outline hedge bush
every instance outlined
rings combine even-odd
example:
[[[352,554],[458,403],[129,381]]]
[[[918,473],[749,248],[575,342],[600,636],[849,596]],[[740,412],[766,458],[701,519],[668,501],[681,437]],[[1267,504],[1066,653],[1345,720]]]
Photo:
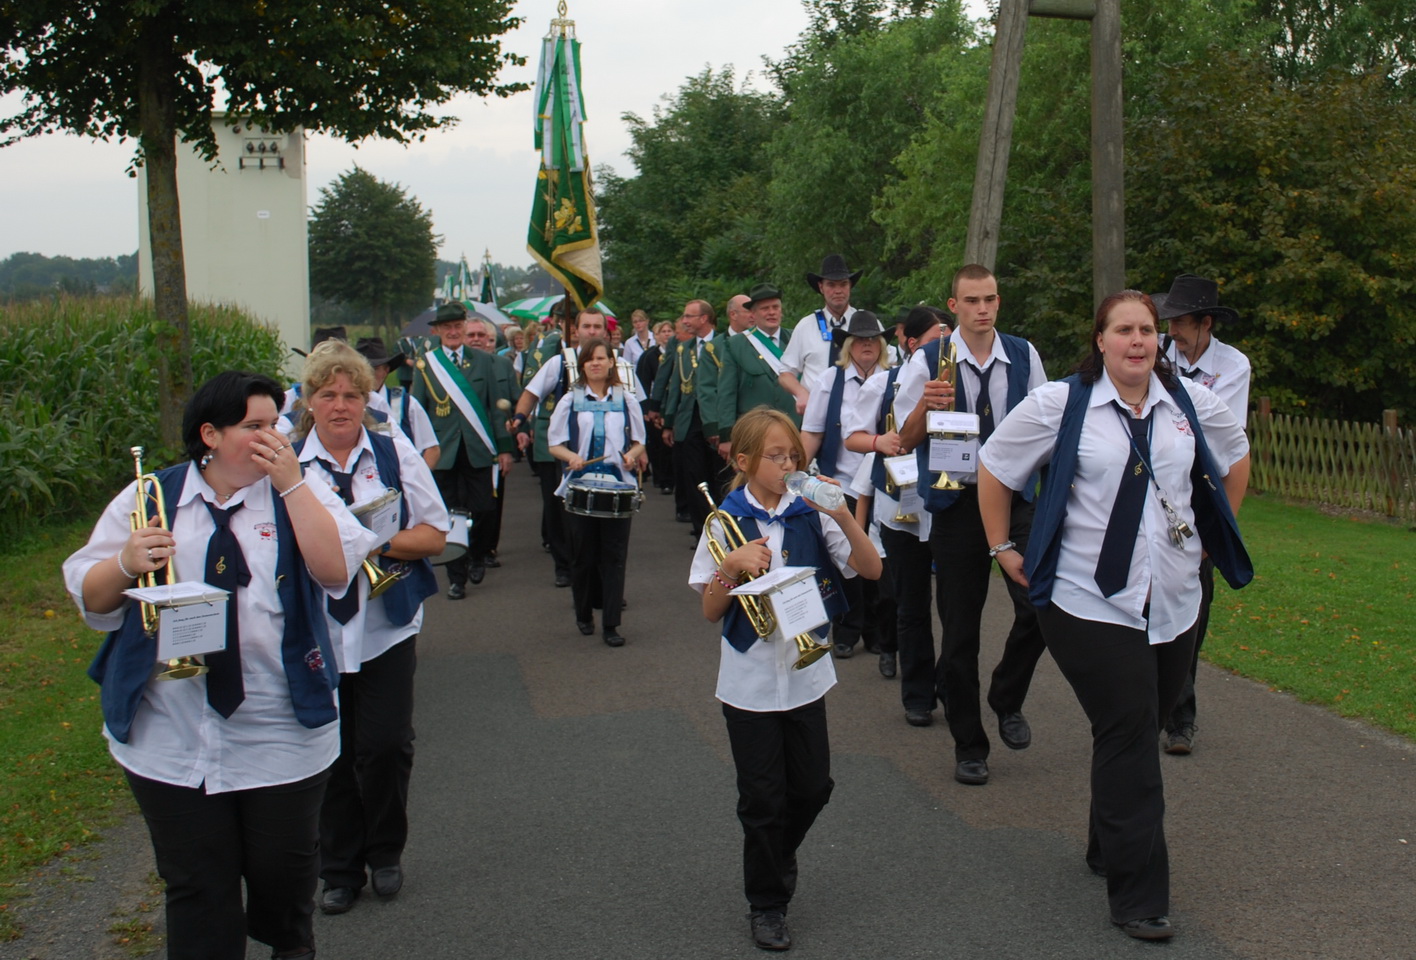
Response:
[[[22,535],[48,520],[65,516],[94,515],[132,475],[131,446],[140,445],[150,450],[145,469],[164,467],[158,428],[156,318],[151,300],[124,297],[58,298],[0,307],[0,536]],[[193,372],[197,384],[224,370],[243,369],[278,376],[286,351],[277,332],[231,307],[192,304]]]

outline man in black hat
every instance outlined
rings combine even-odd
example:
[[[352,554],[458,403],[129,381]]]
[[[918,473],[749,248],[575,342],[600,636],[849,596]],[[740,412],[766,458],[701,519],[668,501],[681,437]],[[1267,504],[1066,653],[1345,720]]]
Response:
[[[1238,312],[1217,303],[1217,283],[1189,273],[1176,276],[1168,293],[1151,295],[1160,320],[1168,323],[1165,354],[1181,375],[1207,387],[1226,403],[1240,424],[1246,424],[1251,367],[1249,360],[1241,351],[1218,340],[1213,334],[1216,321],[1237,321]],[[1189,755],[1194,748],[1196,711],[1195,683],[1199,653],[1207,631],[1207,624],[1214,591],[1214,564],[1206,555],[1200,567],[1201,595],[1194,659],[1179,701],[1165,722],[1165,752],[1174,755]]]
[[[996,330],[1001,300],[995,275],[982,265],[970,264],[957,271],[948,305],[958,321],[953,333],[916,350],[900,376],[895,411],[905,419],[899,434],[904,448],[916,450],[919,468],[918,488],[932,517],[929,542],[936,568],[936,600],[942,627],[940,656],[934,682],[955,742],[955,781],[976,786],[988,783],[990,743],[981,719],[979,666],[981,619],[989,588],[994,557],[1006,551],[1024,552],[1033,514],[1033,482],[1013,498],[1010,540],[999,544],[988,543],[978,505],[976,448],[986,442],[993,429],[1030,391],[1048,381],[1040,357],[1029,341]],[[1037,662],[1045,648],[1035,609],[1025,588],[1004,577],[1014,608],[1014,620],[1000,661],[992,675],[986,703],[997,716],[1000,740],[1012,750],[1028,748],[1032,732],[1021,711]],[[978,416],[978,439],[933,440],[927,437],[928,412],[949,409]],[[951,479],[962,485],[960,489],[933,489],[941,471],[930,469],[931,449],[937,443]],[[951,385],[938,380],[940,352],[953,347],[958,355]],[[920,727],[932,722],[930,709],[907,710],[906,721]]]
[[[493,491],[492,465],[497,464],[504,474],[511,468],[513,442],[502,413],[495,408],[496,400],[504,395],[491,354],[463,345],[466,310],[460,303],[448,302],[439,307],[430,325],[442,345],[418,358],[412,394],[430,416],[440,444],[440,457],[434,468],[434,477],[448,509],[466,511],[471,519],[468,554],[446,565],[450,582],[448,599],[462,599],[466,594],[466,582],[481,583],[489,548],[487,536],[496,507]]]
[[[793,396],[781,387],[778,378],[785,368],[782,359],[792,332],[781,329],[782,305],[780,290],[764,282],[754,287],[749,295],[734,297],[729,303],[740,300],[751,322],[740,336],[730,336],[720,354],[723,363],[718,375],[717,402],[718,453],[726,460],[730,451],[732,427],[740,416],[755,407],[765,405],[787,414],[800,424]]]
[[[785,369],[779,379],[781,386],[795,397],[798,414],[804,412],[809,395],[823,371],[837,359],[839,346],[834,344],[832,334],[843,326],[856,310],[849,303],[853,286],[860,279],[861,271],[850,271],[843,256],[833,253],[823,258],[820,274],[808,272],[806,278],[809,285],[823,297],[823,307],[799,320],[793,339],[783,357]]]
[[[391,371],[404,366],[404,356],[398,351],[390,353],[385,347],[381,337],[363,337],[358,340],[355,349],[368,360],[373,370],[375,386],[369,397],[370,408],[387,410],[391,421],[397,424],[432,470],[440,457],[438,440],[429,417],[421,405],[411,399],[410,391],[401,386],[391,386],[386,383]]]

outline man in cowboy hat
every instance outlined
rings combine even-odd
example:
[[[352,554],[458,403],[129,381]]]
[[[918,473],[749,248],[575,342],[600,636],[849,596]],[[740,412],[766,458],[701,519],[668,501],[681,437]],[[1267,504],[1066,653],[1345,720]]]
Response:
[[[413,396],[430,416],[439,441],[440,457],[434,468],[434,478],[449,510],[466,510],[472,521],[467,555],[446,564],[450,583],[448,597],[455,600],[466,596],[466,582],[481,583],[488,551],[487,532],[496,510],[492,468],[495,463],[504,474],[511,468],[513,443],[502,414],[495,408],[496,400],[504,395],[491,354],[465,346],[463,338],[467,310],[459,303],[451,302],[441,305],[429,325],[442,343],[418,359],[412,388]]]
[[[1218,340],[1213,334],[1216,321],[1238,321],[1237,311],[1217,303],[1217,283],[1189,273],[1176,276],[1168,293],[1151,295],[1160,320],[1168,324],[1165,353],[1181,375],[1207,387],[1226,403],[1240,424],[1246,424],[1251,367],[1249,360],[1241,351]],[[1165,752],[1174,755],[1188,755],[1193,751],[1196,713],[1195,682],[1199,653],[1205,637],[1214,588],[1214,565],[1206,556],[1200,568],[1201,594],[1194,659],[1180,699],[1165,723]]]
[[[410,391],[400,386],[389,386],[386,381],[391,371],[404,367],[404,355],[397,351],[390,353],[385,347],[381,337],[363,337],[358,340],[355,349],[369,361],[374,373],[374,388],[369,397],[370,407],[380,406],[389,411],[390,419],[395,422],[433,470],[440,456],[437,436],[428,415],[421,405],[412,401]]]
[[[781,329],[782,307],[780,290],[765,282],[754,287],[749,295],[740,295],[729,301],[730,311],[734,301],[740,301],[751,322],[740,336],[730,336],[720,354],[722,366],[718,376],[717,399],[718,453],[726,460],[730,451],[732,427],[741,415],[758,406],[765,405],[787,414],[799,423],[794,397],[781,387],[778,378],[785,368],[781,358],[790,341],[790,331]]]
[[[988,544],[978,505],[976,449],[968,451],[969,441],[956,441],[951,450],[970,453],[966,466],[947,468],[950,478],[963,484],[960,490],[933,490],[939,472],[929,470],[931,441],[927,437],[927,411],[947,409],[976,414],[979,419],[978,445],[985,443],[994,428],[1028,393],[1048,380],[1039,355],[1027,340],[996,330],[1001,301],[993,272],[974,263],[958,270],[947,306],[957,317],[954,333],[917,349],[901,374],[895,412],[904,419],[900,432],[901,445],[918,453],[919,487],[931,516],[929,542],[936,569],[936,599],[942,625],[941,650],[935,677],[935,697],[943,704],[955,745],[957,782],[974,785],[987,784],[990,744],[981,719],[979,663],[981,621],[995,555],[1011,550],[1024,552],[1033,515],[1032,490],[1014,496],[1009,542]],[[1044,644],[1034,607],[1025,588],[1004,577],[1014,609],[1014,619],[1002,657],[992,675],[986,703],[997,716],[1000,739],[1013,751],[1029,747],[1032,733],[1021,709]],[[937,380],[940,352],[952,345],[958,351],[952,386]],[[922,706],[906,712],[907,723],[921,727],[931,723],[932,711]]]
[[[820,274],[807,272],[806,278],[809,285],[823,297],[823,307],[801,319],[796,328],[797,332],[782,359],[786,369],[779,377],[780,385],[795,397],[798,414],[804,412],[808,398],[822,372],[836,360],[839,346],[833,343],[832,333],[844,325],[855,310],[849,303],[853,287],[861,275],[861,271],[850,271],[843,256],[833,253],[823,259]]]
[[[1166,355],[1181,375],[1201,383],[1225,401],[1241,425],[1247,424],[1248,402],[1251,367],[1249,359],[1233,346],[1220,342],[1213,334],[1217,322],[1238,320],[1237,311],[1217,303],[1217,283],[1188,273],[1175,278],[1168,293],[1151,295],[1160,320],[1168,323]]]

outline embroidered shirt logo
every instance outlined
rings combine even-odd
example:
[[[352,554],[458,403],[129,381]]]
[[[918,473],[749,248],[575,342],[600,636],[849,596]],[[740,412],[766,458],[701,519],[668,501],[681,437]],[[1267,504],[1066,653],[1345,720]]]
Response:
[[[257,534],[262,542],[276,542],[277,527],[275,523],[271,522],[261,522],[254,525],[254,530]]]

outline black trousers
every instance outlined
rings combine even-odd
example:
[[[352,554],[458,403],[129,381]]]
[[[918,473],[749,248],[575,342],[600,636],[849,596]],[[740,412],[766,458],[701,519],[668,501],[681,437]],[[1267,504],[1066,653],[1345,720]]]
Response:
[[[646,450],[650,463],[650,469],[653,485],[661,488],[672,488],[674,484],[674,476],[671,449],[663,442],[661,430],[646,425]]]
[[[539,482],[542,500],[542,514],[541,533],[543,541],[548,544],[556,573],[570,572],[570,548],[564,520],[565,514],[562,500],[555,493],[562,477],[562,466],[560,461],[533,461],[533,468]]]
[[[894,587],[897,641],[902,702],[905,710],[933,710],[936,704],[936,654],[934,644],[932,611],[930,605],[933,581],[932,558],[929,544],[920,540],[915,534],[882,527],[879,535],[886,552],[885,563]]]
[[[491,466],[474,468],[467,459],[465,449],[459,448],[454,465],[451,469],[433,471],[435,482],[447,508],[465,510],[470,514],[471,524],[468,554],[445,565],[450,583],[463,584],[467,583],[469,566],[484,562],[490,548],[491,528],[495,517],[496,503],[493,491]]]
[[[865,647],[873,652],[892,652],[896,649],[893,626],[894,612],[890,606],[888,630],[883,614],[882,605],[889,606],[891,598],[887,574],[882,574],[882,579],[874,581],[859,577],[845,577],[839,586],[849,608],[832,621],[831,638],[834,644],[852,647],[863,640]],[[854,515],[858,498],[846,495],[847,509]]]
[[[408,835],[407,803],[414,753],[413,705],[417,639],[415,634],[362,665],[358,673],[340,674],[340,703],[341,753],[332,766],[320,817],[321,876],[326,887],[363,888],[367,871],[399,864]]]
[[[593,607],[603,605],[602,627],[608,629],[620,625],[624,591],[626,563],[632,520],[583,516],[566,512],[564,516],[571,546],[571,581],[576,620],[593,621]]]
[[[979,665],[981,618],[987,597],[993,564],[979,511],[976,487],[968,486],[947,510],[932,513],[930,546],[936,569],[936,601],[942,625],[941,652],[936,671],[936,685],[954,741],[956,761],[986,759],[991,747],[981,719]],[[1014,605],[1014,620],[1002,656],[993,673],[988,699],[989,707],[998,713],[1021,711],[1037,662],[1045,648],[1037,620],[1037,611],[1028,598],[1027,590],[1005,576],[1004,581]],[[1025,551],[1033,514],[1033,507],[1016,494],[1013,499],[1010,535],[1020,552]]]
[[[1207,633],[1207,627],[1214,594],[1215,567],[1212,560],[1207,555],[1201,562],[1200,570],[1201,600],[1196,627],[1196,637],[1194,653],[1178,702],[1170,713],[1165,724],[1166,731],[1173,733],[1185,726],[1194,726],[1197,713],[1196,706],[1195,685],[1199,655]]]
[[[1163,825],[1165,803],[1157,733],[1180,693],[1194,650],[1195,626],[1169,643],[1150,645],[1145,631],[1079,619],[1050,604],[1040,615],[1047,646],[1090,721],[1093,741],[1087,863],[1106,872],[1111,919],[1117,923],[1169,914],[1169,865]]]
[[[736,770],[739,798],[736,811],[744,832],[744,892],[752,911],[786,910],[796,887],[796,851],[830,796],[834,786],[831,773],[824,697],[789,711],[753,712],[722,704]]]
[[[488,555],[497,550],[500,539],[505,500],[506,480],[506,472],[497,470],[494,494],[495,498],[495,508],[491,515],[488,528],[487,549]]]
[[[675,447],[681,458],[681,480],[687,500],[687,508],[692,520],[693,536],[700,536],[709,508],[707,502],[698,489],[698,483],[706,482],[715,503],[722,504],[721,484],[723,462],[715,447],[711,447],[703,433],[696,404],[690,428],[683,439],[676,438]]]
[[[158,873],[166,883],[166,922],[169,960],[245,960],[248,936],[271,946],[278,953],[314,947],[312,919],[318,874],[319,811],[329,771],[289,784],[209,795],[201,788],[178,787],[124,771],[150,831]]]

